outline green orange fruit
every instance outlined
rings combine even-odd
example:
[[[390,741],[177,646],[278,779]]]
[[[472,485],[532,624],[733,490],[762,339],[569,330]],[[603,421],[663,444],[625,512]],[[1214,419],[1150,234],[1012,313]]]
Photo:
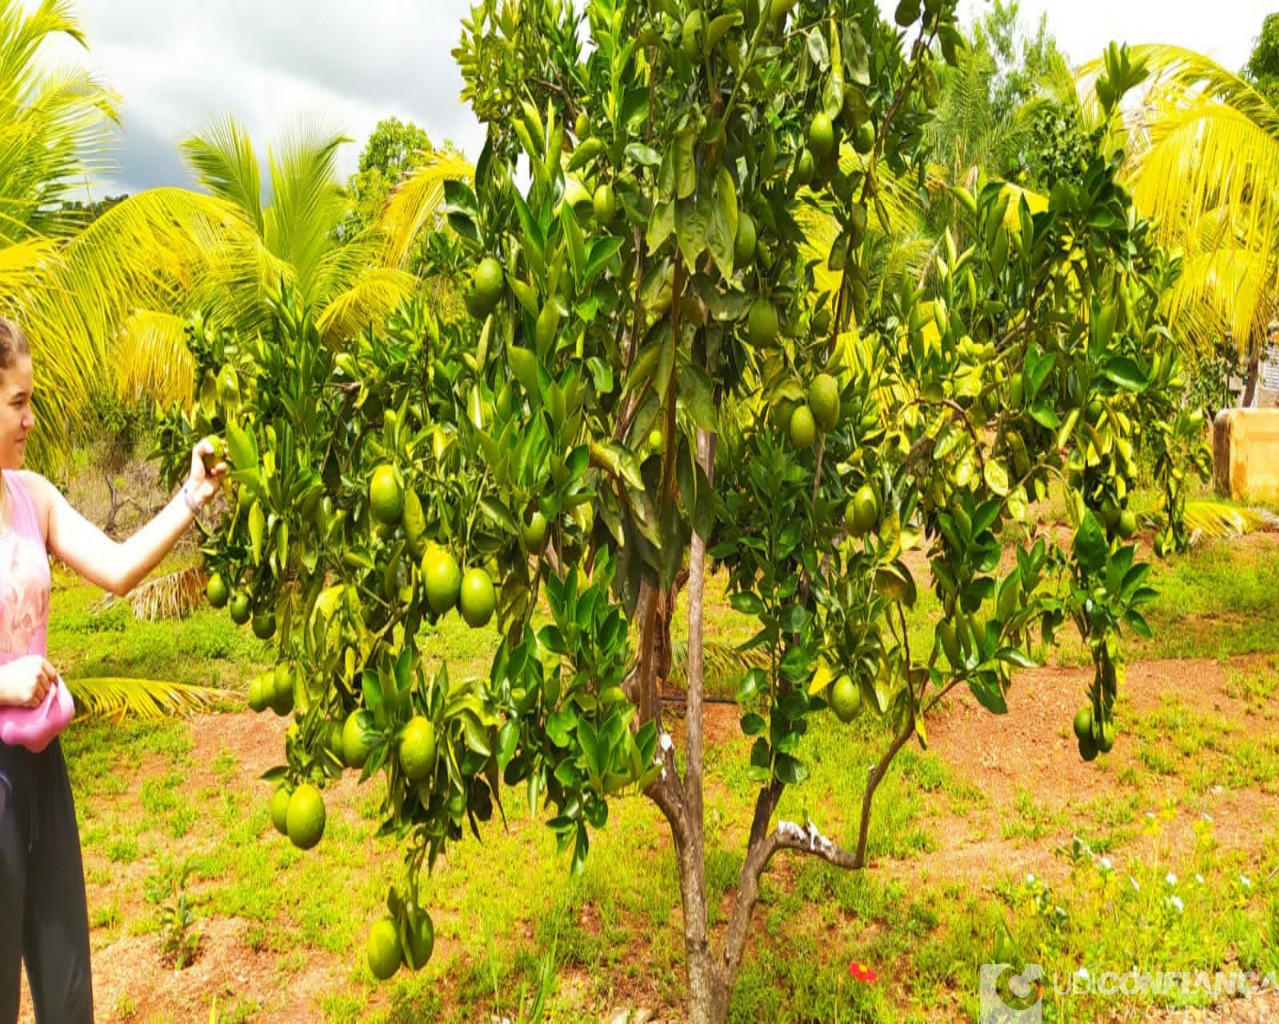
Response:
[[[250,681],[248,689],[248,703],[251,709],[256,712],[261,712],[271,705],[272,689],[268,689],[268,683],[272,677],[260,674]]]
[[[1081,739],[1092,734],[1093,720],[1092,707],[1084,706],[1077,711],[1074,717],[1072,725],[1073,731],[1077,739]]]
[[[464,620],[471,626],[477,628],[484,626],[490,621],[495,610],[496,596],[494,585],[487,572],[478,568],[472,568],[466,572],[462,579],[458,600],[460,611]]]
[[[209,578],[206,588],[206,599],[213,608],[219,609],[225,606],[230,598],[229,589],[221,574],[216,572]]]
[[[831,374],[821,373],[814,378],[808,389],[808,402],[819,429],[824,433],[834,428],[838,423],[841,411],[839,384]]]
[[[459,565],[453,555],[442,547],[429,547],[423,557],[421,569],[428,604],[437,615],[442,615],[448,612],[457,602],[461,586],[461,573]]]
[[[369,967],[374,976],[379,980],[389,980],[399,969],[403,954],[397,923],[394,918],[388,916],[377,920],[370,929],[366,943],[366,954]]]
[[[789,425],[789,435],[792,443],[799,449],[807,449],[815,442],[817,435],[817,425],[812,410],[805,404],[800,404],[792,413]]]
[[[322,793],[311,783],[304,783],[295,789],[289,799],[286,818],[287,832],[291,842],[300,849],[307,850],[315,846],[323,836],[326,820],[326,814]]]
[[[252,615],[252,631],[259,640],[269,640],[274,636],[276,629],[276,619],[273,611],[268,608],[259,610]]]
[[[844,723],[851,722],[861,708],[861,691],[859,685],[847,674],[840,676],[832,686],[830,697],[830,705],[837,718]]]
[[[376,741],[374,733],[374,718],[371,712],[366,709],[357,709],[348,716],[342,728],[341,746],[342,758],[347,767],[355,769],[363,768]]]
[[[810,123],[808,135],[809,148],[816,162],[822,162],[830,155],[833,150],[835,142],[835,136],[833,123],[830,117],[822,111],[815,115]]]
[[[1131,538],[1135,533],[1137,529],[1137,522],[1135,514],[1131,510],[1125,509],[1120,513],[1116,526],[1116,532],[1119,537],[1126,540]]]
[[[606,183],[600,185],[596,190],[593,197],[593,207],[596,222],[601,225],[608,225],[612,220],[616,211],[616,202],[614,190],[611,185]]]
[[[407,943],[403,951],[404,962],[411,970],[420,970],[429,960],[432,954],[434,945],[434,932],[432,919],[427,911],[419,907],[411,906],[408,911],[406,925]]]
[[[739,213],[737,229],[734,241],[734,255],[735,263],[739,266],[746,264],[752,259],[755,253],[757,238],[756,226],[752,217],[744,211]]]
[[[393,465],[383,463],[375,469],[370,479],[369,490],[370,511],[376,520],[388,526],[400,523],[404,510],[404,490],[397,471]]]
[[[877,524],[879,513],[878,501],[874,489],[865,483],[855,493],[849,507],[851,511],[851,523],[849,510],[846,509],[845,521],[850,533],[856,537],[861,537],[871,530]]]
[[[246,590],[238,590],[230,601],[229,613],[232,620],[236,625],[242,625],[248,622],[252,613],[250,596]]]
[[[276,830],[282,835],[288,835],[287,816],[288,805],[291,797],[291,792],[286,786],[280,786],[273,793],[269,803],[269,812],[271,821]]]
[[[748,316],[748,339],[753,346],[764,347],[771,345],[776,339],[778,332],[778,317],[777,310],[769,300],[761,296],[755,299],[750,308]]]
[[[503,268],[494,257],[488,256],[481,260],[474,271],[473,288],[476,305],[486,315],[495,307],[504,292],[505,284]]]
[[[538,554],[542,549],[548,529],[548,521],[539,510],[535,510],[527,516],[521,525],[520,537],[523,548],[528,554]]]
[[[794,172],[795,183],[800,186],[808,185],[814,178],[816,166],[812,153],[806,148],[800,150],[796,157]]]
[[[269,677],[271,697],[270,704],[274,712],[281,717],[290,714],[294,707],[295,700],[294,677],[291,667],[286,663],[282,662],[276,666],[274,673]]]
[[[414,715],[404,727],[401,737],[399,752],[400,765],[409,781],[418,782],[426,778],[434,767],[437,753],[436,733],[434,725],[430,720],[420,715]]]
[[[874,125],[871,121],[866,120],[859,125],[853,136],[853,146],[856,152],[863,155],[869,153],[874,146],[876,138],[876,133]]]

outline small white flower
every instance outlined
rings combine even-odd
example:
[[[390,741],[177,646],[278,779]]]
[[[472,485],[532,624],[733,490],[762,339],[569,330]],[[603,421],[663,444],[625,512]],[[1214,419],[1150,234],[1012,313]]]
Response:
[[[1214,820],[1208,812],[1203,812],[1201,815],[1201,820],[1210,823]]]
[[[1165,881],[1170,886],[1176,886],[1178,879],[1175,873],[1169,872],[1166,876]]]
[[[1156,819],[1156,814],[1153,812],[1147,812],[1146,815],[1147,819],[1152,820]]]
[[[1105,856],[1102,856],[1099,861],[1099,865],[1103,871],[1109,872],[1114,868],[1109,857]]]
[[[1170,898],[1169,902],[1179,914],[1184,911],[1184,903],[1179,896],[1174,895]]]
[[[1026,884],[1034,884],[1035,880],[1035,875],[1032,873],[1028,873],[1026,877]]]
[[[1087,968],[1081,966],[1076,973],[1076,977],[1082,981],[1086,981],[1090,976]]]
[[[1244,888],[1251,888],[1251,880],[1246,876],[1240,873],[1239,880],[1241,884]]]
[[[1130,875],[1130,883],[1134,891],[1140,891],[1140,886],[1136,878]]]
[[[1204,883],[1204,879],[1202,875],[1196,872],[1195,879],[1198,884],[1203,885]]]

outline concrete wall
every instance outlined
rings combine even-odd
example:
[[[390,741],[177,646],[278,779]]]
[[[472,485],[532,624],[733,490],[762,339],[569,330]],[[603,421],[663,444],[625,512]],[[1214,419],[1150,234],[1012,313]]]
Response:
[[[1279,500],[1279,409],[1230,409],[1221,411],[1214,422],[1214,481],[1217,492],[1225,497],[1244,500]]]

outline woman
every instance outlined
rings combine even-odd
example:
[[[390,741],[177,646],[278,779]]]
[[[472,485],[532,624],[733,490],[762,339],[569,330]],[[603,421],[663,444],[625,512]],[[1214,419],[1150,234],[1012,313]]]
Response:
[[[58,720],[43,734],[16,744],[0,741],[0,965],[0,1024],[14,1024],[18,1016],[20,969],[24,960],[38,1024],[93,1024],[88,922],[82,864],[71,790],[59,741],[47,735],[66,722],[57,707],[69,708],[64,684],[45,656],[50,584],[48,553],[115,595],[126,594],[162,560],[217,488],[226,463],[207,473],[202,456],[214,454],[206,440],[194,448],[189,478],[165,508],[124,543],[116,543],[73,510],[59,491],[39,474],[21,470],[27,439],[35,423],[31,404],[33,377],[28,343],[17,325],[0,317],[0,557],[0,709],[10,720],[42,714]]]

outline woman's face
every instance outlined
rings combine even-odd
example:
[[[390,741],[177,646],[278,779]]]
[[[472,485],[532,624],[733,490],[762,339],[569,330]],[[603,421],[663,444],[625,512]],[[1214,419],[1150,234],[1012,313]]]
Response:
[[[27,437],[35,423],[31,402],[33,387],[32,365],[30,357],[19,355],[10,367],[0,370],[0,468],[17,469],[23,465]]]

